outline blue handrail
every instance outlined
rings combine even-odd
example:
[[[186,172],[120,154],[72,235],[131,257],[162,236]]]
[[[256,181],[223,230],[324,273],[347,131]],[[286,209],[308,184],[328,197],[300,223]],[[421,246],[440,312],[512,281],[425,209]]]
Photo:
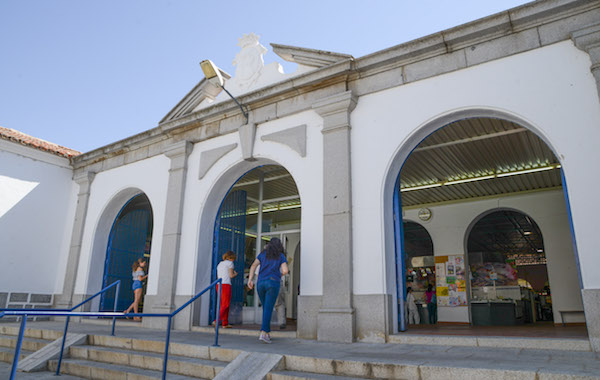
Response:
[[[62,358],[67,330],[67,328],[71,315],[75,309],[85,304],[114,286],[116,286],[115,299],[113,307],[113,311],[116,312],[116,309],[120,291],[120,285],[121,281],[117,280],[90,297],[69,309],[35,309],[35,313],[30,309],[0,309],[0,319],[5,315],[22,315],[22,319],[17,343],[15,349],[15,355],[12,366],[10,380],[13,380],[17,370],[18,361],[20,354],[22,342],[27,316],[40,315],[67,316],[64,334],[62,343],[59,363]],[[112,330],[111,335],[114,336],[116,317],[113,317]]]
[[[23,310],[10,310],[0,311],[0,318],[6,315],[22,316],[20,328],[13,361],[10,380],[14,380],[18,363],[26,322],[28,316],[67,316],[66,320],[61,350],[57,366],[56,375],[60,375],[60,368],[62,360],[65,342],[67,334],[69,321],[71,316],[92,317],[113,317],[113,322],[112,335],[114,335],[114,319],[133,316],[138,317],[164,317],[168,318],[163,368],[162,379],[165,380],[166,376],[172,319],[178,313],[206,292],[221,283],[223,279],[218,279],[207,287],[172,313],[165,314],[151,313],[133,313],[103,312],[78,312],[61,310],[45,311],[41,311],[29,309]],[[220,321],[219,316],[221,296],[221,291],[217,291],[217,305],[215,335],[215,343],[213,346],[219,346],[218,341],[218,334]],[[97,293],[84,302],[85,303],[101,293]],[[81,307],[82,303],[73,308]]]

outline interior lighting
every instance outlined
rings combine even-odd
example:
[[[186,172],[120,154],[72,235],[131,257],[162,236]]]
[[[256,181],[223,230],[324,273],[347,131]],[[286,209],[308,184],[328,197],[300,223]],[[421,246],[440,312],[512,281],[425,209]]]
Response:
[[[525,174],[544,171],[551,170],[557,168],[557,165],[550,165],[552,166],[541,167],[529,169],[515,171],[513,172],[502,173],[495,175],[498,177],[503,177],[517,175]]]
[[[442,186],[442,183],[434,183],[436,184],[425,185],[413,187],[402,188],[400,191],[402,192],[418,190],[426,189],[431,188],[438,187]]]
[[[476,177],[458,180],[449,181],[442,184],[445,185],[452,185],[457,184],[470,182],[483,180],[495,178],[497,176],[493,175],[485,175],[487,176]]]
[[[530,235],[533,233],[530,231],[524,231],[523,234],[526,235]]]
[[[435,183],[433,184],[410,187],[405,187],[400,190],[402,192],[427,189],[441,186],[452,185],[470,182],[485,180],[496,178],[512,176],[525,174],[544,171],[561,168],[561,164],[555,164],[557,165],[552,165],[530,169],[518,170],[510,172],[498,173],[476,177],[469,178]]]
[[[543,251],[543,249],[537,249],[538,254],[539,253],[542,253]]]

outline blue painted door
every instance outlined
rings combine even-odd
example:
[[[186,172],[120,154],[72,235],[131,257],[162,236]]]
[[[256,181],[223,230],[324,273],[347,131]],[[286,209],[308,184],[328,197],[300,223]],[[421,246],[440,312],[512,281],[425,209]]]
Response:
[[[114,223],[109,238],[105,263],[103,282],[103,287],[121,279],[121,288],[117,308],[118,312],[125,310],[134,300],[132,288],[132,263],[143,256],[149,249],[146,243],[151,231],[151,211],[147,208],[128,209],[127,204],[121,211]],[[115,297],[115,292],[111,290],[102,295],[100,306],[100,311],[112,311]]]
[[[239,274],[232,281],[232,297],[230,306],[229,319],[230,323],[239,324],[242,322],[242,313],[244,286],[245,252],[246,212],[246,203],[247,195],[246,191],[237,190],[237,191],[230,192],[222,204],[215,224],[212,267],[212,281],[217,280],[216,266],[222,261],[222,257],[224,253],[231,250],[236,254],[235,267],[235,271]],[[215,291],[211,292],[211,300],[210,321],[214,321],[216,317],[214,313],[216,302]]]

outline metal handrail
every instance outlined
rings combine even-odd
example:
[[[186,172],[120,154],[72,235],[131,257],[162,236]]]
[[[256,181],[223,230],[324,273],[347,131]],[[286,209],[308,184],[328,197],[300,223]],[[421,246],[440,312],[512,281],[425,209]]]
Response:
[[[20,328],[13,361],[10,380],[14,380],[18,363],[26,322],[28,316],[67,316],[59,359],[58,361],[56,375],[60,375],[60,368],[62,360],[65,342],[67,334],[69,321],[71,316],[92,317],[113,317],[113,327],[112,334],[114,337],[114,319],[133,316],[138,317],[164,317],[168,318],[167,327],[167,333],[166,337],[162,379],[165,380],[166,376],[172,319],[178,313],[206,292],[221,283],[223,279],[218,279],[173,312],[168,314],[150,313],[133,313],[103,312],[94,312],[52,311],[40,311],[29,309],[22,311],[0,311],[0,318],[6,315],[22,316]],[[218,346],[218,335],[220,319],[220,311],[221,291],[217,291],[217,296],[215,338],[215,343],[213,346]],[[83,303],[76,306],[80,307]],[[99,294],[95,294],[92,298]]]
[[[35,309],[36,312],[71,312],[100,295],[104,293],[112,287],[116,286],[115,297],[113,307],[113,311],[116,312],[120,291],[121,280],[118,280],[107,286],[85,300],[76,305],[69,309],[56,309],[52,308],[44,309]],[[0,312],[11,311],[30,311],[33,309],[17,308],[1,308]],[[115,323],[116,318],[113,316],[113,322],[111,336],[112,334],[114,337]],[[0,318],[5,314],[3,312]]]
[[[35,312],[31,309],[0,309],[0,319],[5,315],[22,315],[22,319],[17,343],[15,349],[15,354],[13,361],[10,380],[13,380],[16,373],[22,342],[27,317],[35,315],[67,316],[60,357],[62,359],[68,323],[69,323],[70,317],[74,310],[102,294],[114,286],[116,286],[115,297],[113,308],[113,312],[116,312],[116,309],[120,292],[120,288],[121,280],[117,280],[83,301],[69,309],[35,309]],[[114,336],[116,317],[113,317],[112,331],[110,335]]]

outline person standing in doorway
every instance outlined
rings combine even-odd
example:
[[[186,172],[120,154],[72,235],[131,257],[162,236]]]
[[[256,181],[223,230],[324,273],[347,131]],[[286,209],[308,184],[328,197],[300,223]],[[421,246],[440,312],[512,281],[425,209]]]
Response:
[[[145,258],[140,258],[132,264],[132,278],[133,280],[132,289],[134,293],[134,302],[123,312],[126,314],[130,312],[132,308],[137,315],[139,307],[140,300],[141,302],[143,284],[142,281],[147,278],[147,276],[144,271],[146,264]],[[134,317],[134,321],[141,321],[141,317]]]
[[[433,285],[429,284],[426,291],[425,295],[427,306],[429,322],[431,324],[437,324],[437,300],[436,293],[433,289]]]
[[[270,334],[270,323],[274,306],[279,293],[281,276],[286,275],[289,271],[286,258],[281,240],[277,238],[272,238],[266,247],[264,251],[260,253],[251,266],[249,274],[248,286],[251,290],[254,286],[253,279],[256,267],[260,264],[261,268],[258,276],[257,285],[257,289],[260,300],[263,306],[263,313],[262,322],[259,340],[265,343],[271,343]]]
[[[414,295],[412,291],[412,287],[408,287],[407,290],[407,297],[406,301],[408,312],[408,323],[411,324],[411,323],[418,324],[420,323],[420,318],[418,308],[416,304]]]
[[[221,286],[221,296],[219,318],[224,328],[232,328],[229,324],[228,317],[231,299],[231,279],[237,276],[237,272],[234,269],[234,262],[236,258],[236,254],[232,251],[228,251],[223,255],[223,259],[217,266],[217,277],[222,279]],[[217,292],[220,290],[217,284]]]

